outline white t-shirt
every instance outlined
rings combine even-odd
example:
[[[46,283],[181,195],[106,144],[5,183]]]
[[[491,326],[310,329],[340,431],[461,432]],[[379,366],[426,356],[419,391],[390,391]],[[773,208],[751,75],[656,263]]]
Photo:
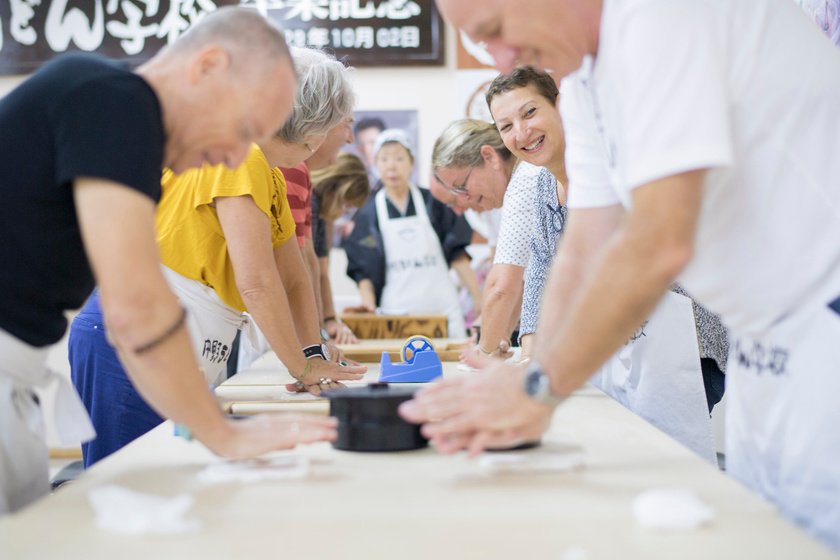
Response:
[[[495,248],[498,242],[499,231],[501,226],[502,210],[498,208],[480,212],[468,208],[463,214],[474,231],[487,239],[487,245]]]
[[[686,289],[738,333],[757,335],[790,310],[809,301],[828,301],[840,291],[840,53],[791,0],[605,0],[597,59],[587,58],[580,70],[564,79],[560,105],[566,134],[570,208],[590,208],[620,204],[630,208],[632,189],[658,179],[694,169],[708,168],[693,258],[679,279]]]
[[[503,201],[501,227],[498,238],[498,242],[493,263],[510,264],[526,268],[530,257],[530,237],[533,224],[534,202],[539,175],[542,168],[520,161],[513,173],[506,189]]]

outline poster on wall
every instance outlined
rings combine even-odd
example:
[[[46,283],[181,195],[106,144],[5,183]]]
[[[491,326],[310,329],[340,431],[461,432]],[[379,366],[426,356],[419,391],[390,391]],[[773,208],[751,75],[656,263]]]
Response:
[[[208,13],[227,5],[240,5],[256,10],[281,24],[286,32],[287,41],[292,45],[324,48],[352,66],[413,65],[442,65],[444,61],[443,23],[432,0],[2,0],[0,4],[0,75],[31,73],[46,61],[67,52],[94,52],[135,66],[147,60],[165,45],[171,43]]]
[[[419,145],[418,140],[418,114],[416,110],[366,110],[364,111],[354,111],[354,143],[346,146],[343,150],[359,156],[367,168],[372,188],[379,180],[379,173],[375,166],[373,149],[376,138],[383,129],[398,128],[404,130],[413,141],[415,152],[415,163],[410,179],[413,184],[418,185],[418,170],[417,152]]]

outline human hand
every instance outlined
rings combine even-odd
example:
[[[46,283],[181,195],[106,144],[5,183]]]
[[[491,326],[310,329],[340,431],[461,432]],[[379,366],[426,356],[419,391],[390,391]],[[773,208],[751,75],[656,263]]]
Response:
[[[336,363],[340,363],[345,361],[344,351],[342,350],[329,340],[323,343],[326,347],[330,357],[330,361]]]
[[[493,351],[488,352],[481,346],[481,342],[479,341],[475,344],[464,349],[464,350],[459,357],[461,363],[468,363],[471,358],[477,358],[477,359],[485,357],[492,358],[498,358],[505,360],[513,356],[513,353],[510,349],[510,341],[504,338]]]
[[[335,344],[358,344],[359,341],[351,329],[345,324],[333,319],[325,321],[325,327],[331,339],[334,340]]]
[[[226,419],[227,423],[232,432],[232,436],[225,439],[224,443],[215,447],[207,446],[218,455],[234,459],[243,459],[257,456],[275,450],[292,448],[299,444],[320,441],[334,441],[337,436],[337,418],[303,413],[281,413],[279,414],[263,414],[241,419]]]
[[[423,424],[422,433],[434,442],[440,452],[450,453],[466,448],[472,458],[486,448],[510,446],[537,438],[548,429],[554,408],[528,398],[523,389],[525,370],[518,366],[479,356],[468,359],[469,364],[483,369],[456,379],[439,382],[418,392],[413,399],[402,404],[399,409],[400,415],[410,422]]]
[[[309,392],[319,397],[322,390],[335,388],[343,386],[339,381],[344,380],[359,380],[363,378],[363,374],[367,371],[367,366],[358,365],[355,361],[351,364],[346,362],[337,363],[323,360],[319,357],[309,358],[310,367],[306,375],[295,383],[287,384],[286,389],[292,392]]]
[[[372,306],[364,303],[357,306],[344,308],[343,313],[375,313],[376,309]]]

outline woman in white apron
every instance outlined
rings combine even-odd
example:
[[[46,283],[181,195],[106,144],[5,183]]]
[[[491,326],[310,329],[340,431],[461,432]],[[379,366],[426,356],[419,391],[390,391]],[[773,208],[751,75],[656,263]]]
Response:
[[[676,287],[674,291],[667,292],[653,314],[590,381],[616,400],[708,461],[717,463],[708,410],[721,397],[717,395],[707,402],[693,301]],[[562,123],[556,105],[559,94],[556,84],[548,74],[524,67],[516,70],[508,77],[497,77],[488,90],[491,111],[505,143],[515,155],[532,164],[545,167],[537,188],[531,259],[526,272],[520,333],[524,360],[529,358],[547,274],[565,224],[565,145]],[[719,324],[710,336],[715,342],[724,341],[720,356],[725,360],[726,330]]]
[[[464,282],[476,282],[464,248],[470,243],[471,230],[463,217],[457,216],[429,194],[408,182],[414,162],[410,140],[404,131],[390,128],[379,135],[375,147],[375,158],[384,186],[357,216],[356,227],[347,242],[348,275],[358,282],[364,309],[372,311],[378,306],[383,314],[404,314],[414,312],[439,313],[448,316],[448,337],[461,337],[465,335],[464,319],[455,287],[449,276],[449,266],[456,270]],[[429,213],[429,206],[436,212],[434,225]]]

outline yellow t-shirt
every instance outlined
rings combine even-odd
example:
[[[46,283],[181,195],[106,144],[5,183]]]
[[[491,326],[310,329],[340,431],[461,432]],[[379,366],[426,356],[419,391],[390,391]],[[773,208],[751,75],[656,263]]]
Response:
[[[162,263],[187,278],[198,281],[213,289],[226,304],[239,311],[247,311],[236,285],[232,264],[228,254],[226,242],[215,207],[211,205],[215,198],[250,195],[261,210],[269,217],[271,225],[272,247],[277,248],[295,235],[295,224],[287,200],[285,179],[279,169],[272,169],[258,146],[254,144],[244,163],[233,171],[222,165],[212,167],[208,165],[177,175],[167,168],[162,177],[162,195],[156,214],[157,231]]]

